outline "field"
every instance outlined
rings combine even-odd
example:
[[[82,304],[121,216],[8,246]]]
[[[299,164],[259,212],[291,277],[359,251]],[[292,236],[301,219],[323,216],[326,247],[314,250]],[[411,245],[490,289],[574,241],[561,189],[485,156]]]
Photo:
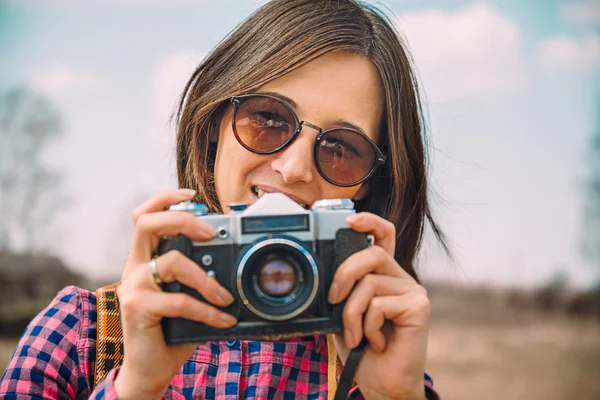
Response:
[[[600,399],[600,320],[578,319],[562,315],[548,314],[534,311],[509,309],[501,305],[467,297],[441,296],[432,295],[433,308],[427,371],[434,377],[436,388],[444,399],[476,400],[539,399],[549,400],[582,399]]]
[[[508,308],[501,303],[465,295],[433,292],[431,298],[433,308],[427,371],[433,376],[437,390],[444,399],[477,400],[537,399],[552,400],[577,399],[600,399],[600,320],[581,319],[555,314],[547,314],[526,309],[517,310]],[[0,369],[4,369],[16,343],[16,339],[0,339]]]

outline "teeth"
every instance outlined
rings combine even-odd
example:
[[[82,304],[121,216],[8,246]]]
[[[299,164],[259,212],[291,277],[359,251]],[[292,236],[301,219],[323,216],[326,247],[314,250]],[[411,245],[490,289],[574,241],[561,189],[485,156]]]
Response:
[[[265,191],[258,188],[259,187],[253,186],[252,185],[251,191],[259,198],[261,198],[265,193]]]
[[[251,189],[254,194],[259,198],[261,198],[266,192],[263,190],[255,186],[252,186]],[[309,205],[307,204],[300,204],[299,202],[299,205],[308,210],[310,209]]]

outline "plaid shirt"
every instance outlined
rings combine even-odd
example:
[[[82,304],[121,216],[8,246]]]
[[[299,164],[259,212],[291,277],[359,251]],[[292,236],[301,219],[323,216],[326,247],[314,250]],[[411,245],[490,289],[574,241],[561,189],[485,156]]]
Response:
[[[218,399],[292,399],[296,398],[327,399],[327,345],[324,336],[307,337],[278,342],[236,341],[232,342],[213,342],[200,345],[192,356],[173,379],[164,396],[167,399],[195,399],[199,398]],[[96,388],[92,387],[96,353],[96,300],[95,293],[71,286],[62,290],[48,306],[27,327],[0,382],[0,399],[117,399],[114,384],[119,368],[114,368]],[[426,374],[425,387],[429,398],[436,399],[431,380]],[[360,392],[355,389],[350,397],[361,398]]]

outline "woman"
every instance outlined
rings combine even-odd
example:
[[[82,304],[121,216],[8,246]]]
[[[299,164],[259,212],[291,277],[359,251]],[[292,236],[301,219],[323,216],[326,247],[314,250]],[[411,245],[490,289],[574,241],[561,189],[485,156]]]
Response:
[[[348,0],[274,0],[253,14],[214,50],[195,71],[183,93],[178,115],[177,158],[179,186],[186,189],[164,192],[154,196],[134,211],[135,230],[128,260],[118,289],[125,353],[122,366],[113,369],[97,387],[92,388],[96,332],[96,302],[93,294],[78,288],[66,288],[28,327],[0,384],[0,394],[10,398],[117,398],[124,399],[195,398],[328,398],[327,345],[321,336],[274,342],[245,341],[174,346],[165,346],[159,322],[162,317],[184,317],[219,328],[234,326],[235,318],[217,309],[233,302],[230,294],[181,253],[169,252],[151,261],[160,237],[181,234],[197,241],[206,241],[216,234],[211,227],[188,214],[164,212],[168,206],[189,199],[206,204],[212,211],[228,212],[227,203],[251,203],[266,192],[283,192],[303,206],[324,198],[352,198],[359,213],[347,220],[355,231],[373,233],[376,245],[350,256],[337,270],[327,299],[334,304],[344,300],[344,334],[334,337],[333,345],[343,362],[364,336],[369,342],[355,375],[354,397],[414,399],[435,398],[429,378],[424,374],[430,304],[413,268],[426,219],[441,238],[428,205],[423,126],[416,80],[406,51],[388,20],[374,8]],[[168,282],[177,280],[198,290],[208,302],[202,303],[188,296],[162,292],[154,280]]]

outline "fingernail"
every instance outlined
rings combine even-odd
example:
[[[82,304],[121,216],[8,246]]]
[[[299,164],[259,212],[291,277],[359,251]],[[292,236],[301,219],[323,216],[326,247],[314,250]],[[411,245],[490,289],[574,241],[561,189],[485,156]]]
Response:
[[[204,236],[208,235],[211,238],[215,236],[217,232],[214,228],[209,225],[202,223],[198,221],[198,223],[196,226],[196,232],[200,235]]]
[[[335,282],[331,285],[330,289],[329,298],[331,303],[332,303],[336,302],[339,296],[340,290],[339,285]]]
[[[221,321],[226,325],[229,326],[231,326],[237,323],[237,319],[231,315],[226,313],[221,313],[220,316]]]
[[[344,337],[346,345],[350,348],[353,348],[354,340],[351,330],[347,329],[344,332]]]
[[[380,353],[384,351],[385,349],[386,343],[385,338],[380,339],[382,340],[378,340],[378,350]]]
[[[183,189],[179,189],[179,193],[180,192],[185,195],[191,197],[195,195],[196,194],[196,190],[185,188],[181,188]]]
[[[218,295],[224,302],[224,303],[228,305],[232,303],[234,300],[233,296],[225,289],[223,288],[219,288],[218,291]]]
[[[346,220],[345,218],[346,222],[351,223],[358,221],[358,219],[361,217],[357,214],[352,214],[348,216],[347,215]]]
[[[353,347],[355,347],[359,345],[362,340],[363,337],[359,334],[355,333],[353,333],[352,337],[354,341],[353,342]]]

